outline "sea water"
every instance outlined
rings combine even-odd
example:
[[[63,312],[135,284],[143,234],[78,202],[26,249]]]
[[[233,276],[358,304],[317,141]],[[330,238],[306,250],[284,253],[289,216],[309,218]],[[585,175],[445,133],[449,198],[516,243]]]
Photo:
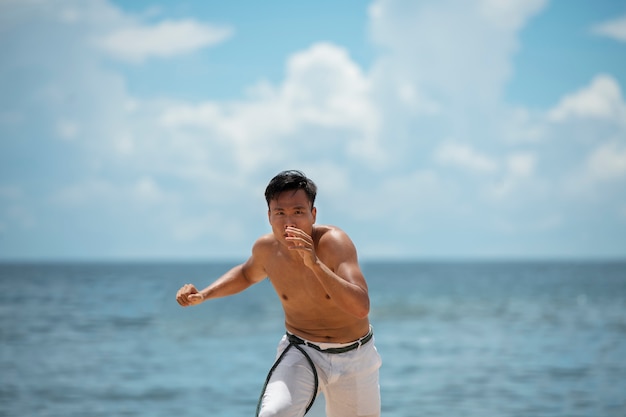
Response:
[[[229,268],[233,263],[54,263],[6,264],[0,264],[0,416],[51,416],[60,417],[131,416],[224,417],[253,416],[262,385],[275,356],[277,342],[284,332],[282,310],[267,280],[236,296],[210,301],[193,308],[180,308],[175,301],[176,290],[188,281],[203,287]],[[445,416],[484,417],[528,416],[575,417],[626,416],[626,262],[457,262],[367,263],[362,264],[369,286],[376,343],[383,360],[380,376],[383,417]],[[324,416],[324,402],[321,396],[308,416]]]

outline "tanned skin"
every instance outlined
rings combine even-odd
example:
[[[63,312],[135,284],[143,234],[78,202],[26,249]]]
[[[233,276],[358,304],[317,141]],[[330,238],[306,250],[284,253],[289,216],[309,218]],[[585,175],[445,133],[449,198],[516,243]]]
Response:
[[[358,263],[356,248],[346,233],[335,227],[315,224],[317,212],[302,189],[281,192],[269,202],[268,218],[273,232],[259,238],[253,246],[250,258],[244,263],[233,268],[207,287],[199,291],[193,284],[186,284],[177,292],[176,301],[184,307],[200,304],[204,301],[237,293],[264,279],[269,278],[283,306],[287,331],[313,342],[345,343],[357,340],[369,332],[369,301],[368,288]]]

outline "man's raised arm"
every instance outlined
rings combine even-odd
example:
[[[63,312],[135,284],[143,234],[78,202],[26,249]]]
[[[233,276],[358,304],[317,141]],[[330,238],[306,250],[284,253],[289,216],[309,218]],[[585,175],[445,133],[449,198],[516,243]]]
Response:
[[[264,269],[261,262],[262,257],[259,252],[259,241],[253,246],[253,254],[245,263],[235,266],[211,284],[202,290],[198,290],[193,284],[186,284],[179,289],[176,295],[176,299],[179,304],[184,307],[196,305],[201,303],[209,299],[224,297],[238,293],[246,289],[252,285],[263,280],[266,276]]]

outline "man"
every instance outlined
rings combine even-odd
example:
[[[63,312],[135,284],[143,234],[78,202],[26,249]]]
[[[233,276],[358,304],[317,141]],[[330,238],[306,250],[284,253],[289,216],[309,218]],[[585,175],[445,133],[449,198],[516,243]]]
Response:
[[[314,205],[317,186],[300,171],[284,171],[275,176],[267,186],[265,194],[272,233],[260,237],[253,246],[250,258],[244,263],[233,268],[200,292],[191,284],[184,285],[177,293],[177,301],[183,307],[197,305],[206,300],[235,294],[268,277],[278,295],[284,310],[287,333],[279,342],[277,359],[268,376],[257,409],[257,417],[297,417],[306,414],[320,390],[324,393],[328,417],[380,417],[380,401],[378,375],[381,360],[376,350],[368,317],[370,304],[367,285],[358,263],[355,246],[345,232],[335,227],[315,224],[317,210]]]

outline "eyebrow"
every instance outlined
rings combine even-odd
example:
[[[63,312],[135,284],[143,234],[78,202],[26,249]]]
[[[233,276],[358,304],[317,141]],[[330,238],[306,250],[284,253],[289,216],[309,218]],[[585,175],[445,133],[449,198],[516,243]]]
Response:
[[[295,210],[300,210],[305,209],[308,207],[306,206],[294,206],[289,208]],[[276,207],[271,210],[273,211],[282,211],[286,210],[286,208],[280,207]]]

